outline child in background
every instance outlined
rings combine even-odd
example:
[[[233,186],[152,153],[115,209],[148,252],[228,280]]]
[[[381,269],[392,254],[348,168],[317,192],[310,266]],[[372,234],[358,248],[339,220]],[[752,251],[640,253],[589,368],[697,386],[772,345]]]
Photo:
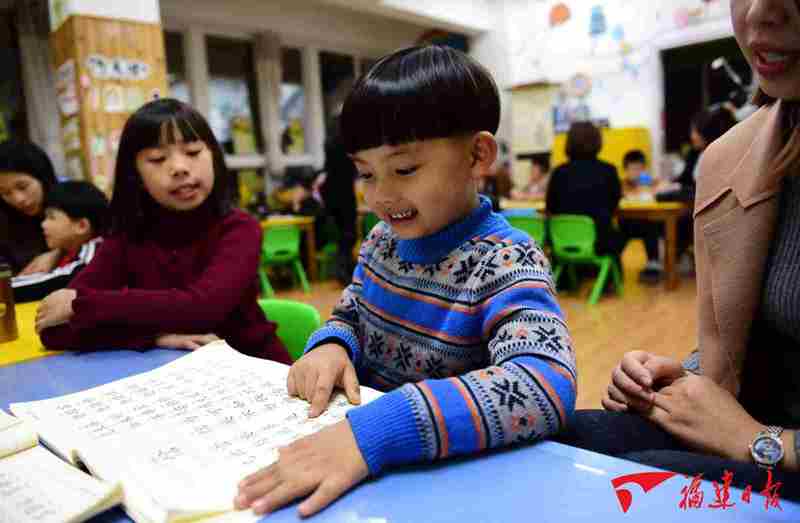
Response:
[[[663,273],[663,266],[659,254],[659,240],[663,233],[663,227],[660,223],[644,220],[629,220],[621,219],[618,226],[627,240],[634,238],[641,238],[644,243],[647,256],[646,267],[639,272],[639,281],[650,284],[655,284],[659,282]],[[651,175],[646,172],[647,164],[645,154],[640,150],[636,149],[627,152],[623,157],[624,177],[624,189],[626,197],[640,200],[653,199],[653,194],[655,182]]]
[[[528,183],[520,189],[513,189],[511,193],[512,199],[519,200],[543,200],[547,192],[547,186],[549,179],[549,154],[535,155],[530,158],[532,163]]]
[[[40,300],[52,292],[65,287],[92,259],[101,241],[107,225],[108,201],[104,193],[91,183],[80,181],[69,181],[54,185],[46,197],[42,228],[48,248],[52,250],[58,250],[64,254],[53,271],[15,277],[11,280],[16,303]]]
[[[223,153],[205,119],[191,107],[176,100],[162,99],[147,103],[127,120],[121,137],[115,171],[115,182],[110,207],[111,230],[91,264],[71,282],[69,288],[54,292],[43,301],[37,313],[36,327],[45,346],[58,349],[147,348],[154,346],[193,349],[221,336],[242,353],[290,363],[288,355],[275,333],[275,324],[267,321],[257,303],[258,287],[257,271],[261,250],[262,231],[256,219],[233,207]]]
[[[548,437],[563,429],[574,409],[576,376],[575,358],[564,317],[558,306],[547,260],[539,247],[523,232],[513,229],[477,191],[477,181],[490,170],[498,151],[494,137],[501,113],[497,88],[489,73],[469,56],[451,48],[433,46],[404,49],[381,59],[358,81],[345,103],[341,118],[344,141],[362,179],[367,204],[382,219],[363,243],[354,276],[327,324],[310,338],[305,355],[292,366],[287,383],[289,394],[311,401],[310,417],[319,416],[325,410],[334,387],[342,387],[352,404],[359,404],[359,382],[388,392],[367,405],[350,410],[346,419],[283,448],[277,463],[242,480],[235,503],[239,508],[252,507],[257,513],[270,512],[298,497],[312,494],[298,508],[303,517],[317,512],[366,477],[403,464],[436,460]]]

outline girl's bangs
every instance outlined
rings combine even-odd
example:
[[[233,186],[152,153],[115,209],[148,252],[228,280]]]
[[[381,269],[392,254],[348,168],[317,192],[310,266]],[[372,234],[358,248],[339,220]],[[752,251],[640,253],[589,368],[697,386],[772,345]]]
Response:
[[[199,134],[192,125],[188,118],[178,115],[162,122],[159,129],[158,146],[173,145],[180,142],[190,142],[202,140]]]

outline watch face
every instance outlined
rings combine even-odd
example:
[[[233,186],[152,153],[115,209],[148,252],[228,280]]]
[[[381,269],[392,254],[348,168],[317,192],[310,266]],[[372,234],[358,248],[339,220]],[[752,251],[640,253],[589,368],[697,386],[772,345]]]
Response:
[[[753,456],[758,463],[773,465],[778,463],[783,458],[783,449],[780,441],[773,437],[769,436],[761,436],[755,440],[752,446],[752,452]]]

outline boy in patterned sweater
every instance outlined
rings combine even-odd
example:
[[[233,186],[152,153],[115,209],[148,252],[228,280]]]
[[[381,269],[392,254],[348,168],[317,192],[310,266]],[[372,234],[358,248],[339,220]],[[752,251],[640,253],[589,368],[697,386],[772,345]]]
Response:
[[[552,436],[563,429],[574,411],[577,369],[568,331],[556,299],[548,262],[539,247],[523,232],[513,229],[476,190],[478,179],[489,171],[498,153],[495,138],[500,112],[498,90],[489,73],[471,58],[454,49],[434,46],[402,50],[381,59],[358,81],[344,105],[340,123],[347,147],[363,181],[366,203],[382,219],[362,245],[354,276],[327,324],[311,337],[304,356],[289,370],[288,392],[311,402],[310,417],[322,414],[335,387],[343,388],[351,403],[359,404],[359,383],[390,392],[348,412],[347,419],[282,449],[278,462],[242,480],[235,503],[239,508],[252,507],[257,513],[270,512],[298,497],[311,494],[298,508],[303,517],[317,512],[366,477],[401,464],[435,460]]]

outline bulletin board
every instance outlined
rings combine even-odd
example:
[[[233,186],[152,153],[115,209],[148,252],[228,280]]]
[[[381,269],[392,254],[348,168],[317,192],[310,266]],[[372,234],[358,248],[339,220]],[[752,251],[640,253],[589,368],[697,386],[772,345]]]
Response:
[[[603,140],[603,145],[598,158],[614,165],[621,177],[623,173],[623,157],[629,150],[636,149],[643,151],[647,159],[648,169],[652,169],[652,145],[649,130],[643,127],[626,127],[622,128],[607,128],[601,129]],[[555,136],[550,164],[554,168],[567,161],[565,150],[566,142],[566,133],[560,133]]]
[[[107,193],[111,194],[116,155],[123,126],[130,115],[145,103],[168,93],[163,32],[160,25],[113,19],[75,15],[67,19],[51,36],[62,137],[65,153],[68,178],[89,180]]]

